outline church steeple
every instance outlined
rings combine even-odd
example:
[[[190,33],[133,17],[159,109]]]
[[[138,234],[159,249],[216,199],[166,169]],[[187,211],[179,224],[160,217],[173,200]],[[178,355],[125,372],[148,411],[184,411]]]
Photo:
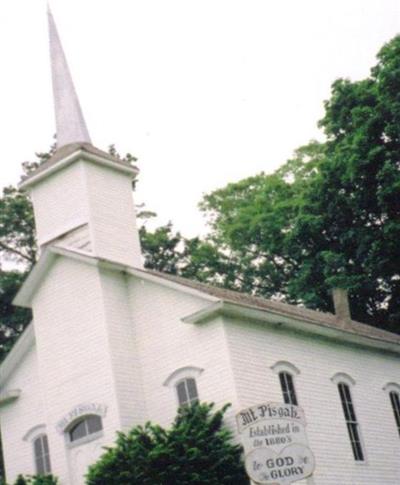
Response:
[[[143,267],[140,244],[132,195],[132,182],[139,170],[128,161],[123,160],[99,149],[92,145],[52,15],[49,10],[48,14],[49,22],[50,47],[57,131],[57,150],[48,160],[27,176],[20,185],[21,190],[29,191],[33,204],[38,245],[42,248],[51,245],[57,245],[65,248],[84,251],[96,257],[135,267]]]
[[[81,142],[91,143],[89,134],[75,89],[63,49],[60,40],[55,22],[49,6],[48,7],[49,39],[53,90],[56,123],[57,143],[57,149],[72,143]]]

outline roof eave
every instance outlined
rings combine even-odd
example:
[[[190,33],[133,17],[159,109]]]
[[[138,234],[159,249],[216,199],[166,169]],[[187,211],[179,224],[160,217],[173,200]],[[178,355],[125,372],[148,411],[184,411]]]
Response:
[[[40,258],[23,283],[12,302],[14,305],[27,308],[30,308],[31,300],[42,280],[54,261],[57,255],[51,248],[46,248],[43,252]]]
[[[25,354],[29,351],[33,344],[35,340],[34,329],[31,322],[20,336],[0,366],[0,387],[2,387],[12,373],[14,369],[18,366]]]
[[[354,333],[345,328],[333,328],[300,316],[296,317],[290,317],[269,309],[259,309],[224,300],[218,302],[208,306],[192,314],[183,317],[182,322],[190,324],[201,324],[222,315],[237,318],[243,317],[254,322],[266,323],[273,326],[280,327],[284,326],[285,328],[306,333],[356,344],[385,350],[389,350],[395,353],[400,353],[400,344],[369,336],[365,336]]]
[[[35,175],[34,173],[19,184],[19,189],[24,191],[38,183],[49,175],[58,171],[66,167],[77,160],[83,160],[99,164],[123,173],[130,174],[134,179],[139,171],[136,167],[114,162],[109,159],[96,154],[90,153],[79,147],[77,150],[40,172]]]
[[[21,390],[19,389],[13,389],[0,394],[0,407],[9,404],[19,398],[21,394]]]
[[[195,289],[170,281],[148,273],[144,270],[139,269],[106,259],[99,258],[91,254],[82,251],[65,249],[59,246],[48,246],[43,252],[40,258],[20,288],[12,303],[17,306],[30,308],[32,299],[38,288],[41,282],[49,270],[56,258],[61,256],[105,269],[122,272],[147,281],[165,286],[172,289],[182,291],[187,294],[200,298],[206,301],[214,302],[219,301],[219,299]]]

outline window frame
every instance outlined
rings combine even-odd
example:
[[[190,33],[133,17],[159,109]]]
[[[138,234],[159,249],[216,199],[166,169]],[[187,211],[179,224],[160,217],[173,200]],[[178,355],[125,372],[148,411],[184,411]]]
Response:
[[[181,406],[178,394],[178,385],[183,381],[187,379],[194,379],[197,393],[197,400],[200,401],[200,389],[199,383],[200,377],[204,370],[203,368],[197,367],[192,365],[188,365],[179,368],[173,371],[163,382],[163,386],[167,387],[173,390],[178,408]]]
[[[282,371],[278,373],[279,380],[284,403],[286,404],[298,406],[298,400],[296,390],[294,384],[294,380],[292,374],[286,371]]]
[[[47,432],[46,429],[46,425],[43,423],[35,425],[27,431],[23,437],[23,441],[27,442],[29,446],[31,451],[32,463],[32,470],[36,470],[37,475],[37,465],[35,449],[35,443],[38,438],[42,436],[46,436],[47,440],[48,454],[50,469],[51,474],[51,455]]]
[[[348,438],[354,461],[356,464],[363,465],[367,463],[366,447],[364,442],[360,424],[358,419],[352,391],[356,383],[354,379],[345,373],[338,373],[330,379],[336,384],[337,392],[340,400],[343,417],[347,431]]]
[[[391,382],[386,384],[382,389],[387,393],[390,406],[392,414],[394,419],[394,423],[399,436],[400,436],[400,385],[394,382]],[[395,406],[394,399],[392,396],[396,396],[397,402]]]
[[[300,374],[300,370],[294,365],[287,361],[277,361],[271,368],[278,377],[282,396],[284,403],[286,404],[298,406],[299,402],[298,394],[296,388],[295,381],[295,377]]]
[[[183,378],[176,382],[175,387],[176,395],[179,407],[186,406],[191,406],[199,402],[199,395],[197,383],[195,378],[191,376]],[[179,394],[179,389],[178,389],[181,384],[184,384],[184,388],[186,396],[182,403]],[[195,396],[191,397],[190,394],[190,390],[188,384],[189,380],[194,383]]]
[[[51,474],[51,465],[50,452],[48,438],[47,434],[44,431],[39,434],[34,436],[31,442],[32,444],[34,460],[35,467],[35,471],[36,475],[44,476]],[[40,441],[40,451],[37,455],[36,443]],[[43,472],[39,469],[41,465],[43,468]]]
[[[390,399],[391,404],[397,430],[400,437],[400,395],[399,391],[395,390],[390,390],[388,394]]]
[[[102,416],[95,414],[88,414],[80,416],[68,425],[64,432],[66,443],[69,449],[98,439],[104,435],[104,426]],[[86,434],[79,438],[73,440],[71,437],[71,433],[74,429],[82,423],[84,423]],[[100,419],[101,429],[93,432],[89,432],[89,418],[94,417]]]

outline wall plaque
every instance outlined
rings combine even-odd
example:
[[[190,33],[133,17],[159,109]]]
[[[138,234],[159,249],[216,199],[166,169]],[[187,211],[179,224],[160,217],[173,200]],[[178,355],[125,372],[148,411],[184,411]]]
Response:
[[[311,475],[315,468],[315,462],[313,454],[309,447],[305,429],[306,423],[303,410],[298,406],[288,404],[268,402],[247,408],[239,412],[236,416],[238,430],[245,450],[245,465],[248,476],[256,483],[264,485],[287,485],[305,478]]]

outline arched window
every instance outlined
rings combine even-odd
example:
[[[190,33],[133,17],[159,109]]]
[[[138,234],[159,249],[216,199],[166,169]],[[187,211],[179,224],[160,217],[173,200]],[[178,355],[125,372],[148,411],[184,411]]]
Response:
[[[199,396],[197,388],[197,383],[196,379],[200,377],[203,372],[203,369],[195,366],[185,366],[177,369],[169,375],[163,384],[165,386],[175,390],[179,406],[195,404],[194,403],[199,401]]]
[[[394,416],[396,427],[400,436],[400,385],[394,382],[388,382],[382,389],[387,392],[390,402]]]
[[[74,422],[67,431],[69,440],[72,443],[79,442],[85,438],[89,436],[96,437],[98,433],[102,431],[103,427],[101,417],[97,415],[87,415]]]
[[[295,389],[294,382],[294,376],[301,374],[298,368],[289,362],[285,361],[280,361],[271,366],[271,369],[278,375],[283,397],[284,403],[287,404],[298,405],[298,401]]]
[[[279,372],[279,376],[283,397],[284,403],[289,404],[296,405],[298,404],[295,390],[293,382],[293,378],[291,374],[287,372]]]
[[[338,389],[345,418],[354,457],[355,461],[364,461],[364,456],[361,439],[359,431],[359,427],[356,416],[354,408],[350,389],[349,385],[341,381],[338,385]]]
[[[199,400],[196,382],[194,378],[186,378],[176,383],[176,389],[178,398],[179,406],[190,405],[198,402]]]
[[[389,392],[389,395],[394,415],[397,428],[397,429],[400,435],[400,395],[398,391],[393,390]]]
[[[51,473],[50,455],[49,452],[48,439],[46,434],[42,434],[33,439],[33,445],[35,462],[36,474],[41,475],[45,475]]]

